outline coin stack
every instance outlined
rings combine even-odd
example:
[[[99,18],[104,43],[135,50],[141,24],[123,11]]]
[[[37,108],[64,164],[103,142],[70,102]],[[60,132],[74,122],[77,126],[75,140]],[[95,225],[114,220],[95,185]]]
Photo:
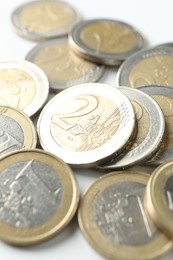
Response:
[[[173,208],[172,174],[173,170],[172,141],[173,126],[172,121],[173,87],[172,69],[173,51],[171,43],[161,45],[146,49],[146,41],[138,30],[132,26],[121,21],[106,19],[83,20],[78,12],[68,3],[55,0],[40,0],[27,3],[14,10],[11,19],[16,33],[29,40],[38,42],[36,46],[26,54],[25,60],[0,62],[0,185],[0,239],[8,243],[21,246],[28,246],[43,242],[54,236],[66,227],[78,211],[79,227],[91,246],[107,259],[136,260],[157,259],[168,252],[173,248],[172,212]],[[89,187],[79,202],[80,192],[75,176],[71,168],[92,168],[104,174]],[[97,83],[108,66],[119,66],[116,87],[101,83]],[[155,168],[151,176],[145,171],[145,166],[151,166]],[[144,172],[130,167],[143,165]]]

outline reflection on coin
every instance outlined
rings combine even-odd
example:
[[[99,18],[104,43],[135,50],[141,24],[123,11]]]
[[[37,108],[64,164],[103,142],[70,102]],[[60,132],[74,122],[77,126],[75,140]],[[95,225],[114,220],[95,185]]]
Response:
[[[0,157],[3,155],[12,151],[18,150],[24,148],[26,149],[35,148],[37,143],[37,134],[34,126],[32,122],[29,117],[25,115],[22,111],[8,107],[2,106],[0,106]]]
[[[135,138],[131,140],[131,145],[124,149],[120,155],[111,161],[103,165],[98,166],[99,169],[104,170],[109,169],[113,169],[126,168],[139,163],[149,158],[158,148],[163,136],[165,127],[165,121],[162,112],[160,108],[154,100],[144,93],[136,89],[126,87],[122,87],[117,89],[121,90],[128,98],[129,98],[133,105],[136,116],[136,124],[137,132]]]
[[[26,150],[10,153],[2,158],[0,164],[0,199],[1,203],[0,218],[0,227],[1,225],[0,239],[11,244],[23,246],[27,246],[45,241],[59,232],[67,225],[74,215],[76,211],[79,199],[79,191],[74,177],[69,167],[62,160],[51,154],[40,150],[33,149],[31,150]]]
[[[26,57],[26,59],[34,63],[40,67],[45,73],[47,75],[50,82],[50,88],[54,91],[58,91],[77,84],[97,81],[103,73],[104,67],[90,62],[85,60],[74,54],[70,49],[66,38],[62,38],[54,40],[47,41],[38,45],[30,51]]]
[[[37,126],[40,143],[44,149],[53,153],[62,158],[65,162],[78,167],[88,167],[97,165],[99,163],[109,160],[112,155],[116,155],[126,144],[131,135],[134,128],[135,121],[135,117],[132,105],[128,98],[120,91],[112,87],[105,84],[93,83],[87,83],[71,87],[58,94],[46,104],[39,117]]]
[[[173,86],[173,66],[172,68],[173,60],[173,53],[172,48],[161,47],[157,48],[153,48],[141,51],[135,54],[130,57],[121,65],[117,74],[117,78],[119,86],[129,86],[135,88],[142,86],[149,85],[154,85]]]
[[[142,87],[138,89],[150,95],[157,102],[161,109],[165,118],[165,132],[162,144],[155,156],[149,161],[149,163],[154,164],[160,164],[170,160],[173,159],[173,89],[172,87],[158,86],[145,86],[147,87]]]
[[[148,211],[149,214],[155,223],[168,235],[172,237],[173,237],[173,228],[172,224],[173,220],[173,184],[172,186],[173,180],[173,161],[171,161],[161,165],[157,168],[155,169],[150,178],[149,182],[147,186],[146,199],[146,207]]]
[[[35,65],[30,62],[26,61],[11,61],[7,62],[0,62],[0,106],[10,106],[15,108],[21,110],[29,116],[35,115],[38,110],[44,105],[48,97],[49,91],[49,85],[47,77],[41,69]]]
[[[172,248],[173,244],[165,235],[160,232],[148,216],[144,208],[143,202],[146,185],[150,175],[141,172],[129,171],[122,171],[120,172],[116,172],[106,175],[95,182],[87,191],[84,195],[81,201],[78,213],[79,225],[81,230],[88,241],[95,249],[105,257],[112,260],[119,259],[124,260],[157,259]]]
[[[70,34],[69,40],[71,45],[76,53],[81,56],[87,59],[109,65],[118,65],[129,56],[142,48],[144,44],[144,40],[140,33],[136,31],[133,27],[128,24],[119,21],[107,19],[95,19],[93,20],[85,21],[81,22],[74,27],[73,28]]]
[[[16,32],[21,36],[28,39],[37,41],[39,40],[53,38],[64,35],[67,35],[71,29],[80,19],[80,17],[78,13],[72,6],[67,3],[62,1],[52,0],[44,0],[40,1],[34,1],[26,3],[18,7],[12,14],[12,23]]]

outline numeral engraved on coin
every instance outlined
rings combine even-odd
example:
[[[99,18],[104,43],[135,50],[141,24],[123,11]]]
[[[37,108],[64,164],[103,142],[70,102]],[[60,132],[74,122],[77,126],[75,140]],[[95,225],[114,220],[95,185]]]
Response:
[[[78,103],[76,109],[72,113],[68,113],[59,115],[57,114],[52,117],[52,121],[62,128],[62,129],[67,130],[68,130],[76,126],[77,125],[76,123],[72,124],[70,124],[64,121],[63,119],[68,118],[74,118],[78,117],[83,116],[90,113],[91,112],[96,109],[98,103],[96,98],[94,96],[88,95],[81,95],[76,98],[77,101],[82,101],[83,104],[81,106],[81,103]]]
[[[145,211],[143,207],[143,205],[139,196],[135,197],[137,198],[138,204],[142,215],[143,219],[146,229],[148,236],[149,237],[151,238],[152,236],[152,232],[150,228],[149,224]]]

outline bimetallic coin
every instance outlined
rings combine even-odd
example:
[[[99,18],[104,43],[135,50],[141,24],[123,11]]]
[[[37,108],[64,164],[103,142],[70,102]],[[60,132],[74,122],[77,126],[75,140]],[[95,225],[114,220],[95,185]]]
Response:
[[[147,186],[146,197],[146,208],[150,216],[153,220],[166,234],[172,238],[173,236],[173,228],[172,224],[173,220],[173,170],[173,161],[170,161],[166,163],[161,165],[157,168],[155,169],[150,178],[149,182]]]
[[[0,239],[11,244],[23,246],[27,246],[42,242],[50,238],[65,228],[75,214],[79,199],[79,192],[76,181],[70,168],[62,160],[51,154],[37,149],[14,152],[2,157],[0,164],[0,199],[1,203],[0,218],[0,227],[1,225]]]
[[[81,230],[89,243],[101,254],[107,259],[114,260],[118,259],[125,260],[140,260],[159,259],[160,256],[171,250],[173,243],[163,234],[158,230],[154,223],[149,217],[145,210],[143,202],[146,186],[149,178],[148,174],[142,172],[128,171],[121,171],[119,172],[114,172],[98,179],[86,192],[83,197],[80,204],[78,214],[79,225]]]
[[[110,157],[117,154],[125,146],[133,131],[135,123],[135,115],[130,101],[121,91],[107,85],[98,83],[87,83],[71,87],[58,94],[46,104],[39,117],[37,127],[39,139],[43,149],[49,151],[63,159],[64,161],[72,166],[81,167],[91,167],[110,159]]]
[[[135,137],[131,140],[131,144],[125,148],[119,156],[107,163],[99,166],[97,167],[102,170],[119,169],[124,169],[147,160],[158,148],[162,140],[164,132],[165,126],[165,122],[163,114],[160,108],[154,100],[144,93],[138,90],[127,87],[122,87],[117,89],[121,90],[128,98],[129,98],[133,105],[136,117],[136,133]]]
[[[101,76],[103,74],[104,68],[103,66],[92,63],[81,58],[72,52],[69,47],[67,38],[63,38],[44,42],[39,44],[35,47],[27,54],[26,59],[34,63],[40,67],[45,73],[48,77],[50,84],[51,90],[56,92],[67,88],[68,87],[78,84],[97,81]]]
[[[135,88],[147,85],[154,85],[173,86],[173,69],[172,65],[173,61],[173,53],[172,48],[164,47],[157,48],[153,48],[141,51],[133,55],[126,60],[120,67],[117,74],[117,81],[120,86],[127,86]]]
[[[94,19],[87,21],[83,21],[74,26],[71,31],[69,37],[69,41],[74,51],[79,55],[91,61],[98,62],[109,65],[118,65],[129,56],[139,50],[143,48],[144,40],[142,36],[138,31],[128,24],[119,21],[107,19]]]
[[[21,111],[10,107],[0,106],[0,157],[5,154],[10,152],[25,148],[26,149],[35,148],[37,144],[37,134],[34,126],[30,118]]]
[[[27,61],[9,61],[5,62],[0,62],[0,106],[10,106],[17,109],[21,110],[29,116],[35,115],[38,111],[44,105],[47,100],[49,92],[49,83],[47,77],[43,71],[39,67],[32,63]]]
[[[173,159],[173,89],[172,87],[158,86],[145,86],[147,87],[142,87],[138,89],[148,94],[157,102],[161,109],[163,113],[165,120],[165,132],[164,137],[162,141],[162,144],[159,149],[157,153],[148,162],[148,163],[153,164],[161,164]]]
[[[48,39],[57,37],[67,35],[75,24],[80,21],[80,15],[72,6],[67,3],[62,1],[52,0],[44,0],[40,1],[34,1],[26,3],[20,6],[13,12],[11,17],[12,23],[16,32],[21,36],[30,40],[38,41],[44,39]]]

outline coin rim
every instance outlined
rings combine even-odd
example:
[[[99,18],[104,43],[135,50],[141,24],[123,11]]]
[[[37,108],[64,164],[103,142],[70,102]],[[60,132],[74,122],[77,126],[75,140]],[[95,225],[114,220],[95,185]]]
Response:
[[[33,41],[47,40],[53,38],[64,36],[68,34],[74,25],[78,23],[82,18],[78,10],[68,3],[60,0],[36,0],[22,4],[13,11],[11,15],[11,22],[13,26],[14,31],[20,36],[26,39]],[[59,29],[51,31],[52,32],[37,32],[26,29],[28,28],[23,27],[21,23],[19,18],[20,14],[23,10],[24,9],[36,3],[41,3],[43,2],[50,2],[59,3],[67,7],[73,12],[74,18],[73,22],[64,28]]]
[[[173,214],[169,208],[167,204],[164,192],[164,189],[167,181],[169,177],[173,176],[173,161],[169,161],[161,165],[154,170],[149,180],[146,191],[146,201],[145,206],[148,212],[148,213],[158,227],[171,238],[173,238],[173,228],[172,226]]]
[[[22,129],[24,137],[22,149],[27,149],[36,148],[37,142],[38,141],[37,134],[35,127],[32,121],[25,113],[18,109],[8,106],[4,106],[0,105],[0,109],[3,108],[8,110],[3,113],[0,113],[0,117],[1,115],[5,115],[7,117],[11,118],[17,122],[20,126]],[[0,152],[0,157],[2,157],[2,156]],[[16,149],[15,151],[17,151]]]
[[[84,83],[72,87],[63,91],[50,100],[43,109],[38,119],[37,126],[37,131],[40,141],[41,145],[44,149],[56,154],[56,155],[60,157],[67,163],[74,167],[91,167],[101,163],[101,162],[108,161],[112,156],[117,154],[124,148],[133,132],[135,125],[135,117],[133,108],[131,103],[127,97],[118,89],[103,83]],[[118,102],[118,104],[122,104],[124,101],[128,103],[131,118],[128,122],[128,131],[124,132],[125,130],[123,126],[123,134],[125,134],[125,138],[117,138],[118,134],[120,137],[118,130],[121,125],[121,123],[113,137],[105,144],[100,147],[96,148],[92,151],[76,152],[66,149],[57,144],[52,137],[48,128],[50,125],[50,118],[51,118],[49,110],[53,107],[55,112],[55,105],[57,104],[60,106],[64,100],[67,101],[70,97],[71,92],[73,98],[78,90],[81,92],[76,94],[100,94],[101,90],[105,91],[105,96],[114,101]],[[46,117],[46,125],[43,123]],[[118,141],[118,145],[114,143]],[[105,151],[101,155],[101,151]],[[123,101],[119,98],[122,97]],[[47,138],[42,138],[45,136]],[[111,90],[109,93],[109,89]],[[127,131],[127,125],[126,128]]]
[[[109,163],[108,161],[105,165],[100,165],[96,168],[103,170],[126,169],[127,168],[143,162],[149,159],[158,149],[162,140],[165,128],[165,122],[163,114],[159,106],[155,100],[143,92],[138,89],[135,89],[127,87],[122,86],[120,87],[116,87],[120,90],[128,97],[131,102],[135,101],[136,102],[143,106],[144,108],[148,113],[150,123],[150,127],[146,137],[145,138],[137,147],[131,150],[126,149],[122,158],[120,153],[120,158],[118,157]],[[154,133],[154,143],[150,141],[149,143],[145,142],[147,137],[152,137],[153,135]],[[155,113],[153,119],[151,112]],[[156,136],[155,132],[156,128],[158,132],[159,131]],[[132,138],[132,142],[134,141],[135,143],[135,136],[133,140]],[[131,153],[135,153],[132,157]],[[156,115],[156,111],[157,113],[157,118]],[[131,91],[132,93],[129,92]]]
[[[128,246],[112,243],[112,241],[104,237],[99,230],[93,220],[91,213],[94,203],[95,198],[101,191],[101,185],[108,187],[108,183],[104,185],[104,180],[108,179],[110,183],[110,187],[114,183],[112,177],[117,179],[116,183],[121,183],[125,178],[126,182],[127,180],[141,183],[146,185],[149,178],[149,174],[143,172],[130,170],[131,171],[120,171],[112,172],[102,177],[97,180],[87,189],[82,198],[79,205],[78,214],[78,222],[82,233],[91,246],[102,255],[108,259],[113,260],[117,259],[128,260],[138,260],[143,259],[147,260],[155,258],[162,255],[166,253],[172,249],[173,245],[172,241],[170,240],[163,234],[158,235],[157,239],[153,239],[149,244],[142,246],[132,247],[134,246]],[[156,251],[153,250],[153,246],[155,246]]]
[[[60,232],[67,226],[74,216],[76,212],[78,206],[80,195],[79,188],[75,177],[70,167],[62,160],[56,156],[48,152],[46,152],[40,149],[26,149],[15,152],[12,152],[7,155],[5,155],[1,158],[0,167],[0,171],[1,173],[3,168],[4,170],[3,161],[8,167],[10,158],[12,158],[12,162],[16,163],[15,158],[21,155],[21,154],[25,155],[25,158],[33,158],[32,154],[35,153],[36,157],[42,155],[46,157],[50,157],[50,166],[59,174],[57,174],[61,181],[61,183],[65,189],[62,200],[63,205],[61,204],[60,208],[58,208],[54,214],[45,222],[40,224],[33,227],[25,228],[20,228],[19,232],[19,229],[13,226],[9,225],[3,221],[0,221],[1,230],[0,235],[0,239],[7,243],[14,245],[23,246],[29,246],[39,244],[48,240],[56,235]],[[57,171],[56,166],[61,167],[61,170]],[[70,194],[69,191],[73,191],[73,194]],[[70,182],[71,187],[67,187]],[[66,203],[69,204],[67,209]],[[39,234],[39,230],[43,231]],[[4,228],[4,234],[3,231],[3,226]],[[52,158],[53,162],[51,164]],[[66,178],[63,180],[64,176]]]
[[[100,79],[104,73],[105,69],[105,68],[103,65],[91,62],[90,62],[93,67],[95,67],[95,71],[97,67],[98,69],[92,76],[91,78],[90,73],[91,72],[88,73],[84,76],[74,80],[62,82],[57,80],[53,80],[49,79],[50,84],[50,88],[53,92],[57,92],[65,89],[72,86],[73,85],[80,84],[77,82],[81,81],[81,79],[86,77],[88,78],[87,82],[86,80],[81,83],[82,84],[88,82],[94,82]],[[53,46],[58,46],[60,42],[61,43],[68,45],[68,39],[64,37],[63,38],[53,39],[49,40],[45,42],[42,42],[38,44],[29,51],[25,57],[25,60],[27,60],[34,63],[35,65],[35,59],[39,53],[40,53],[48,47],[49,48],[51,48]],[[73,84],[69,84],[70,82],[74,82],[72,81],[76,82]]]
[[[75,25],[72,29],[69,35],[69,43],[74,52],[78,55],[84,58],[92,61],[97,62],[103,63],[103,64],[112,66],[119,65],[130,55],[131,55],[135,52],[143,48],[146,44],[143,36],[136,28],[124,22],[117,20],[102,18],[100,19],[91,19],[83,21]],[[108,53],[100,51],[95,51],[94,49],[90,48],[82,42],[79,36],[82,29],[89,25],[90,24],[98,22],[97,23],[109,22],[123,25],[132,31],[136,37],[136,45],[132,50],[124,52],[118,53]]]
[[[117,72],[116,77],[116,84],[119,86],[125,86],[133,88],[138,88],[143,86],[131,86],[129,82],[129,77],[133,68],[139,63],[147,58],[157,56],[157,54],[166,55],[164,54],[173,56],[173,52],[172,52],[171,48],[165,47],[162,46],[162,47],[145,48],[145,49],[138,51],[127,58],[120,66]],[[153,83],[152,85],[154,85]]]
[[[7,69],[14,69],[23,71],[31,77],[34,83],[36,88],[35,95],[32,100],[24,109],[19,109],[21,110],[30,117],[33,117],[37,115],[37,114],[47,101],[48,100],[49,92],[49,82],[47,77],[43,71],[36,65],[31,62],[23,60],[15,60],[13,61],[0,61],[0,70]],[[40,80],[41,82],[41,89],[40,86]]]

